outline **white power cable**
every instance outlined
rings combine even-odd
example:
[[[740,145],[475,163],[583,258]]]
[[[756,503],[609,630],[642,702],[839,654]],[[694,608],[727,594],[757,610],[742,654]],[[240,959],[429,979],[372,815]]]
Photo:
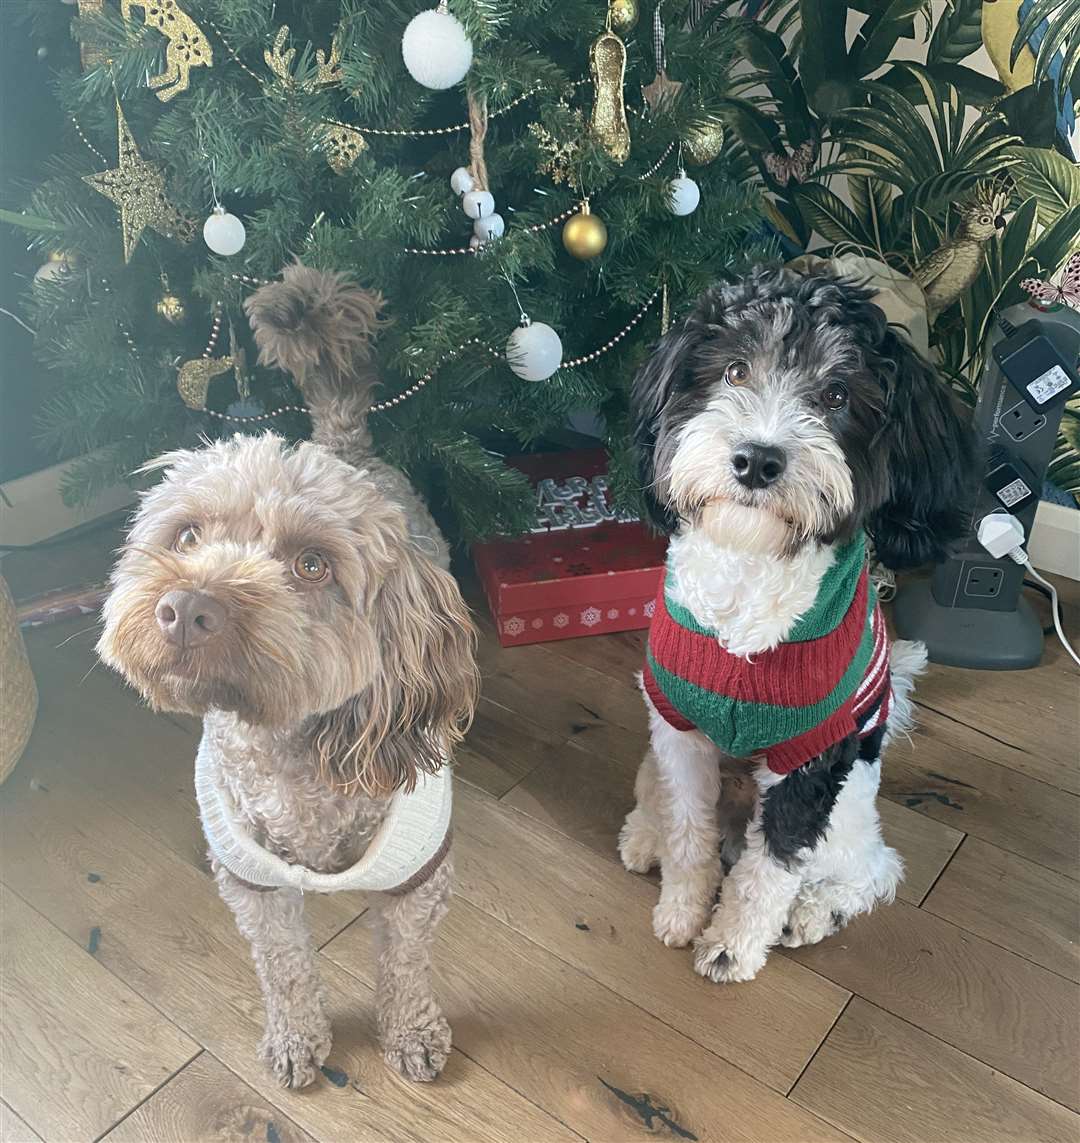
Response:
[[[1049,591],[1054,625],[1057,635],[1068,655],[1080,666],[1080,657],[1066,638],[1063,628],[1060,603],[1057,590],[1054,585],[1035,570],[1022,546],[1025,537],[1022,524],[1009,512],[995,512],[987,515],[979,523],[977,534],[980,544],[995,558],[1009,557],[1018,564],[1025,567],[1032,576]]]

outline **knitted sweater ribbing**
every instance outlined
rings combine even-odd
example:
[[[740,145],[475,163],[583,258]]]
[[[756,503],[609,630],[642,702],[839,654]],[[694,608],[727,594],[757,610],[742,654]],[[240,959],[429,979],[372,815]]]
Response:
[[[776,648],[746,657],[734,656],[723,647],[716,633],[698,623],[691,613],[672,598],[672,572],[669,566],[659,591],[649,636],[644,686],[658,712],[677,730],[699,729],[731,757],[746,758],[763,753],[770,770],[786,774],[854,732],[866,737],[886,720],[889,694],[888,647],[884,624],[866,568],[865,539],[861,533],[837,551],[835,561],[824,574],[815,601]]]

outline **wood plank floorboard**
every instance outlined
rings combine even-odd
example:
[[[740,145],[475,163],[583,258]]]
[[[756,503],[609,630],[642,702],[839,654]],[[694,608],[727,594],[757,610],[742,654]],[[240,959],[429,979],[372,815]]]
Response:
[[[850,1004],[792,1092],[792,1099],[865,1143],[936,1143],[953,1140],[965,1143],[1066,1143],[1080,1137],[1079,1116],[898,1018],[857,997]]]
[[[736,1068],[462,899],[441,924],[437,941],[436,978],[450,1010],[458,1013],[454,1035],[460,1049],[503,1081],[588,1139],[629,1140],[650,1138],[662,1131],[667,1137],[734,1140],[812,1141],[837,1137],[834,1130],[749,1075]],[[371,978],[370,931],[361,918],[322,952],[368,984]]]

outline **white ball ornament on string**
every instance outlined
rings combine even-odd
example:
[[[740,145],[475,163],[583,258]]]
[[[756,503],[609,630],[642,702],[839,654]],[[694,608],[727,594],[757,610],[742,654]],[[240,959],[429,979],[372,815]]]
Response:
[[[462,206],[465,213],[468,217],[475,220],[485,218],[493,214],[495,210],[494,197],[486,190],[473,190],[464,194],[462,198]]]
[[[543,381],[550,377],[560,368],[563,350],[561,340],[554,329],[543,322],[532,322],[523,315],[522,324],[511,334],[506,346],[506,356],[509,367],[519,378],[529,381]]]
[[[684,170],[680,170],[676,176],[667,185],[668,208],[675,216],[685,216],[694,212],[698,207],[700,200],[700,190],[698,184],[686,175]]]
[[[453,192],[460,196],[473,190],[475,185],[473,177],[470,171],[467,167],[458,167],[452,174],[450,180],[450,185]]]
[[[497,213],[493,213],[478,219],[474,223],[474,236],[479,238],[483,242],[489,242],[502,237],[505,231],[505,223],[503,217]]]
[[[207,219],[203,228],[203,235],[206,245],[213,253],[223,256],[230,256],[239,252],[244,246],[246,239],[246,232],[242,221],[236,216],[226,212],[225,208],[219,205]]]
[[[434,90],[445,90],[460,82],[469,70],[473,57],[472,45],[461,23],[448,11],[446,0],[442,0],[437,9],[427,10],[416,15],[406,27],[402,40],[402,55],[407,70],[414,80],[425,87]]]

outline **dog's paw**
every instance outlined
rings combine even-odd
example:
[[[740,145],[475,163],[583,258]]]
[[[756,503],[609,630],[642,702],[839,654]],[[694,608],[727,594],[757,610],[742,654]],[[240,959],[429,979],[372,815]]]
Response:
[[[618,849],[621,861],[628,871],[641,874],[646,873],[659,862],[659,839],[654,828],[635,819],[635,815],[631,812],[620,832],[618,842]]]
[[[294,1088],[304,1087],[314,1082],[331,1049],[332,1038],[328,1022],[325,1027],[309,1031],[290,1029],[279,1032],[267,1033],[260,1045],[260,1055],[269,1066],[280,1084],[285,1087]]]
[[[451,1049],[451,1029],[443,1016],[437,1015],[420,1026],[402,1028],[386,1035],[383,1042],[384,1056],[387,1064],[406,1078],[415,1082],[430,1082],[437,1078],[444,1068]]]
[[[694,907],[681,902],[666,902],[662,900],[653,910],[653,931],[657,938],[669,947],[684,947],[703,931],[709,916],[709,906]]]
[[[851,918],[844,913],[817,902],[801,901],[795,904],[780,937],[780,943],[787,948],[795,948],[814,944],[840,931]]]
[[[695,942],[694,968],[703,977],[718,983],[746,982],[754,978],[767,961],[767,950],[735,952],[725,940],[717,940],[704,935]]]

